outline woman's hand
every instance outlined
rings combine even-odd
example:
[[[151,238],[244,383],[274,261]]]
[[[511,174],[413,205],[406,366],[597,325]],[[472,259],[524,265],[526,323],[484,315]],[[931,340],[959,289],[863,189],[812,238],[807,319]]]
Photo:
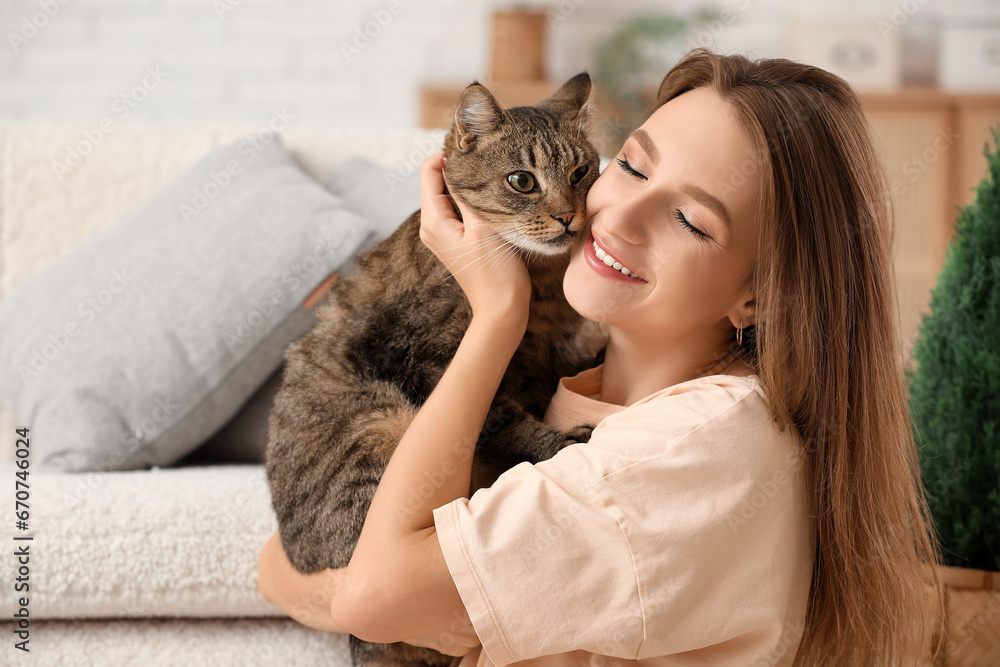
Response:
[[[334,621],[330,610],[333,597],[340,586],[346,568],[328,568],[312,574],[302,574],[295,570],[287,558],[280,540],[280,535],[276,532],[267,541],[261,551],[258,566],[258,588],[264,598],[281,609],[293,619],[306,626],[329,632],[347,633],[348,631]]]
[[[458,282],[470,303],[474,314],[495,312],[500,308],[513,308],[527,312],[531,294],[531,282],[526,266],[515,248],[455,199],[464,220],[457,220],[449,197],[444,192],[446,166],[443,151],[428,157],[421,165],[421,222],[420,237],[423,242],[451,272]]]

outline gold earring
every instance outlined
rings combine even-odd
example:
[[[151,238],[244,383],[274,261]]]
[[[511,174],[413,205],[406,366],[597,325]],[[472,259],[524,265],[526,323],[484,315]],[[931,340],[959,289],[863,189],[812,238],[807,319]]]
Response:
[[[740,326],[738,330],[737,337],[737,341],[738,345],[742,345],[742,320],[741,318]]]

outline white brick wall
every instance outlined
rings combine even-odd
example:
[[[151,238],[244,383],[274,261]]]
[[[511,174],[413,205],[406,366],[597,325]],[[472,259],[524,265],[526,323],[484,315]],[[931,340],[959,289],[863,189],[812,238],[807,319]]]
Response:
[[[288,108],[302,125],[335,125],[368,129],[412,126],[418,122],[417,90],[424,81],[464,83],[487,76],[489,52],[489,13],[492,5],[515,4],[443,0],[0,0],[0,122],[97,122],[109,116],[122,123],[263,122],[275,106]],[[693,0],[570,0],[556,0],[551,4],[566,17],[550,31],[549,75],[558,80],[593,67],[595,47],[610,30],[630,14],[668,7],[683,14],[699,5]],[[765,56],[785,56],[785,0],[716,0],[716,5],[734,10],[735,20],[726,26],[716,43],[719,50],[749,52]],[[167,76],[123,119],[112,113],[112,103],[141,84],[148,66],[159,67]],[[400,9],[360,53],[347,59],[340,49],[380,11],[386,16],[392,2]],[[22,33],[25,19],[44,25],[25,44],[11,45],[10,36]],[[220,15],[218,7],[232,7]]]

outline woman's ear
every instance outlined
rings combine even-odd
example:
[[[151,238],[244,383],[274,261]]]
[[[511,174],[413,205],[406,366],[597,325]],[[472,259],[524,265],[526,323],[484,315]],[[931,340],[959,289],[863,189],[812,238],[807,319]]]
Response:
[[[756,301],[753,299],[749,299],[744,306],[744,326],[756,325]]]
[[[747,327],[756,324],[757,305],[755,296],[749,288],[742,295],[738,304],[728,315],[729,318],[734,328]]]

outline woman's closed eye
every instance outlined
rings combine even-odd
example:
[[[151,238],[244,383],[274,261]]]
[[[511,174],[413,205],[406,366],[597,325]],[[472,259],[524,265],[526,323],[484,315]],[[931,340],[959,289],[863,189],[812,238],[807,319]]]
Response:
[[[680,224],[690,232],[700,238],[707,239],[711,237],[693,225],[691,223],[680,209],[675,209],[674,216]],[[644,180],[648,180],[648,177],[637,170],[624,158],[619,157],[615,159],[623,171],[631,176]]]
[[[615,159],[623,171],[632,176],[637,177],[643,180],[648,180],[647,176],[638,171],[625,159],[620,157]]]
[[[710,238],[709,235],[699,229],[691,224],[680,209],[674,209],[674,216],[683,227],[700,238],[706,239]]]

